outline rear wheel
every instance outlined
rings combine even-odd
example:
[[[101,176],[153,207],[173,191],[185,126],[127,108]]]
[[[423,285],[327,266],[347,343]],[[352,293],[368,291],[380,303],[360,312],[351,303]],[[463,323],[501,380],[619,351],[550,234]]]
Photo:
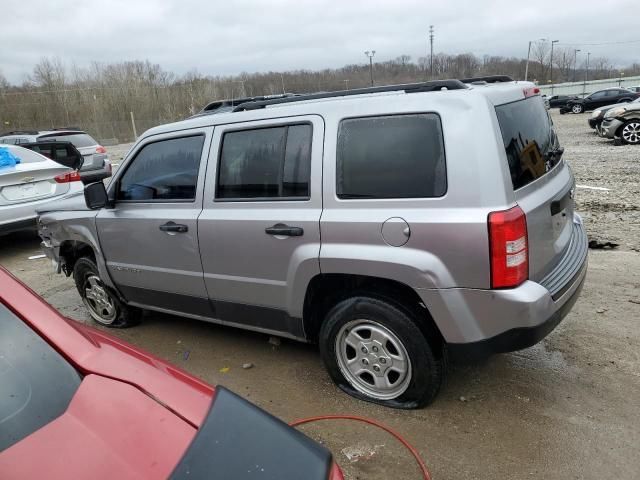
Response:
[[[583,105],[579,104],[576,104],[571,107],[571,109],[572,113],[577,114],[581,114],[584,110],[584,109]]]
[[[116,328],[125,328],[139,323],[141,313],[139,309],[125,305],[117,297],[100,279],[97,267],[92,258],[82,257],[75,262],[73,273],[74,281],[84,304],[95,321],[105,326]]]
[[[395,408],[419,408],[433,402],[446,377],[446,354],[443,343],[437,332],[427,338],[417,322],[426,320],[403,310],[389,302],[366,296],[358,296],[341,301],[329,311],[320,331],[320,351],[326,367],[333,381],[345,392],[357,398]]]
[[[620,136],[622,140],[626,144],[634,144],[632,145],[640,144],[640,120],[633,119],[628,121],[621,127],[620,132]]]

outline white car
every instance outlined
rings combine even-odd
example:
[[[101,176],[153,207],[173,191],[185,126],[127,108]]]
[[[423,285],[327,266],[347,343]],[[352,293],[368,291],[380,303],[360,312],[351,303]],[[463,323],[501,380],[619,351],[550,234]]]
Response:
[[[80,175],[76,170],[82,165],[82,156],[70,143],[60,143],[57,147],[59,152],[66,151],[65,157],[60,159],[60,164],[34,151],[16,145],[0,144],[0,235],[26,229],[36,229],[36,209],[52,199],[59,199],[79,194],[84,190]]]

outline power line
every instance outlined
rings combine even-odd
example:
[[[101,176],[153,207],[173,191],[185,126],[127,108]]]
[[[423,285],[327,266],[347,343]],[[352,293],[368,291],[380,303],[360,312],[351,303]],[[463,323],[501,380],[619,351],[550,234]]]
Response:
[[[562,42],[558,44],[560,45],[573,46],[597,46],[616,45],[625,44],[640,43],[640,40],[631,40],[629,41],[606,42],[596,43],[568,43]]]

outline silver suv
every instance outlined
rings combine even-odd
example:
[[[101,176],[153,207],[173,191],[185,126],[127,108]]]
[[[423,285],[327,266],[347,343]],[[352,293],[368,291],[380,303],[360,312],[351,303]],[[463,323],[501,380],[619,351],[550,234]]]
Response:
[[[123,327],[137,323],[142,308],[317,343],[329,374],[341,389],[358,398],[398,408],[417,408],[432,402],[443,383],[448,358],[475,359],[493,353],[517,350],[536,344],[558,324],[576,301],[586,274],[587,241],[580,217],[574,213],[573,177],[537,87],[501,77],[481,80],[450,80],[248,102],[227,113],[207,115],[150,129],[135,144],[107,189],[100,182],[86,186],[84,203],[67,200],[42,212],[39,221],[44,248],[58,272],[73,275],[80,295],[94,319],[106,326]]]

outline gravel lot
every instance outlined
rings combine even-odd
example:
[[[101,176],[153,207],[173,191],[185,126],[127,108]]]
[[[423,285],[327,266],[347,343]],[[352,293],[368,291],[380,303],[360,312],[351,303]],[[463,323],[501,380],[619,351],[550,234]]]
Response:
[[[619,243],[617,250],[591,250],[589,273],[581,298],[564,322],[540,344],[524,351],[495,356],[480,366],[452,367],[448,384],[431,407],[415,411],[397,411],[359,402],[340,392],[329,380],[315,347],[284,340],[280,346],[270,345],[268,336],[160,314],[147,314],[142,326],[110,332],[175,363],[209,382],[223,384],[285,420],[320,414],[343,413],[375,417],[404,434],[421,451],[435,479],[569,479],[636,479],[640,470],[640,335],[638,327],[640,316],[640,200],[640,147],[616,147],[592,134],[586,123],[587,115],[554,115],[566,156],[573,168],[579,185],[605,187],[611,191],[577,190],[578,211],[584,216],[591,239]],[[328,444],[350,479],[410,479],[419,477],[410,457],[387,435],[372,428],[340,421],[303,427],[309,435]],[[0,237],[0,262],[65,314],[81,322],[91,323],[71,280],[51,273],[47,260],[28,260],[27,256],[39,253],[39,241],[27,233]],[[128,145],[109,148],[114,162],[128,150]],[[359,450],[376,453],[353,462],[346,458]],[[250,370],[241,368],[246,361],[255,364]]]

